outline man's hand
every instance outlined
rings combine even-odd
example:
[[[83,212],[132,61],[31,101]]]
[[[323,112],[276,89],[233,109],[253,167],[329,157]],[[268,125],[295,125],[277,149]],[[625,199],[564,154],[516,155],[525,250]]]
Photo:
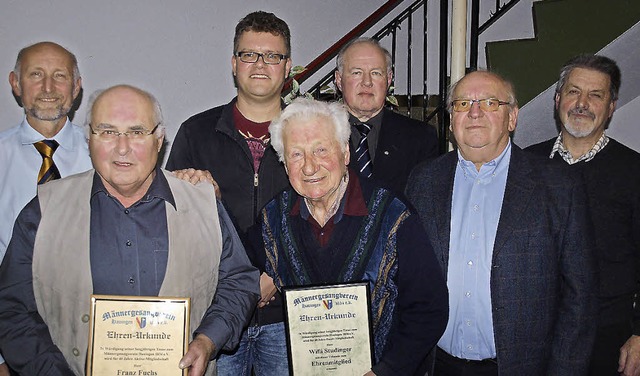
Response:
[[[206,170],[196,170],[192,168],[177,170],[173,171],[173,174],[178,178],[189,182],[194,185],[200,182],[209,182],[213,185],[215,190],[215,194],[218,199],[221,199],[221,195],[219,187],[217,183],[213,178],[210,172]]]
[[[260,277],[260,282],[261,298],[258,303],[258,307],[261,308],[269,304],[269,302],[275,299],[274,296],[277,290],[272,278],[267,275],[266,273],[262,273]]]
[[[8,367],[6,363],[2,363],[1,365],[0,363],[0,376],[10,376],[10,373]]]
[[[621,372],[625,376],[640,376],[640,336],[632,335],[620,349],[620,354],[618,372]]]
[[[180,361],[179,364],[180,369],[189,368],[188,372],[189,376],[203,376],[208,366],[209,359],[215,350],[215,346],[211,340],[206,336],[202,334],[197,334],[193,341],[189,344],[187,353],[184,356]]]

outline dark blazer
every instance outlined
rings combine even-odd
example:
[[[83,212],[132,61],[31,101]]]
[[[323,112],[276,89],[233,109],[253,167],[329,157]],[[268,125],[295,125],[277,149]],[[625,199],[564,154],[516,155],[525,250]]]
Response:
[[[382,123],[376,148],[372,177],[387,187],[398,193],[402,193],[412,169],[421,162],[433,159],[438,156],[437,132],[433,126],[396,113],[385,108],[383,114]],[[350,166],[357,171],[355,152],[355,148],[351,147]]]
[[[503,203],[493,251],[491,275],[491,301],[499,375],[581,375],[586,373],[595,333],[596,303],[596,282],[592,235],[585,203],[585,194],[580,179],[558,164],[552,164],[546,159],[531,155],[513,145]],[[448,266],[452,196],[455,170],[458,158],[456,152],[451,152],[430,163],[417,166],[408,182],[407,195],[418,211],[446,277]]]

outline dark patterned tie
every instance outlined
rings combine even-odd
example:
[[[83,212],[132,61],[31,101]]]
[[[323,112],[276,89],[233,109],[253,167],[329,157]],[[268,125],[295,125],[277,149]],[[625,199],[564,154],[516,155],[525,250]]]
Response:
[[[41,167],[38,176],[38,184],[43,184],[51,180],[58,179],[60,178],[60,174],[52,158],[54,153],[59,145],[55,140],[45,140],[34,143],[35,148],[39,151],[43,159]]]
[[[371,126],[365,123],[358,123],[354,125],[358,130],[362,138],[359,143],[355,153],[357,166],[359,171],[362,176],[369,178],[372,176],[372,167],[371,160],[368,147],[367,137],[371,129]]]

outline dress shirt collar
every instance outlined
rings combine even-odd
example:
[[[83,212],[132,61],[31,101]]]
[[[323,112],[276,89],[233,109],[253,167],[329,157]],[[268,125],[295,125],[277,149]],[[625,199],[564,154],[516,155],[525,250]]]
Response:
[[[339,222],[343,215],[354,216],[364,216],[368,215],[368,211],[358,176],[350,169],[348,169],[349,177],[348,185],[339,207],[334,217],[334,223]],[[300,215],[303,220],[308,220],[310,216],[310,213],[302,197],[299,195],[291,210],[291,215],[293,216]]]
[[[493,177],[495,177],[499,170],[504,164],[508,164],[509,157],[511,153],[511,141],[509,140],[507,145],[498,157],[484,164],[478,172],[473,162],[465,160],[458,148],[458,163],[464,174],[465,179],[477,179],[481,183],[489,183]]]
[[[562,140],[562,133],[561,131],[555,142],[552,150],[549,157],[550,159],[554,158],[556,151],[569,165],[574,164],[578,162],[583,161],[587,162],[593,159],[597,153],[603,149],[609,142],[609,138],[604,131],[598,140],[590,150],[586,153],[578,158],[574,159],[570,152],[565,147]]]
[[[149,202],[156,198],[163,200],[171,204],[175,209],[176,207],[175,201],[168,183],[161,169],[157,167],[155,171],[155,176],[148,190],[142,198],[132,206],[138,205],[142,203]],[[102,193],[110,197],[112,197],[105,187],[98,173],[94,172],[93,183],[91,193],[91,198],[98,193]]]
[[[351,114],[349,114],[349,122],[350,124],[355,126],[355,124],[364,123],[368,124],[371,128],[372,129],[381,127],[384,110],[383,108],[379,113],[365,122],[360,121],[358,118]]]
[[[52,139],[57,141],[60,147],[69,150],[74,150],[78,147],[74,138],[73,133],[72,125],[68,118],[67,119],[63,127]],[[46,138],[32,127],[29,124],[25,116],[19,128],[20,138],[21,144],[26,145],[33,144]]]

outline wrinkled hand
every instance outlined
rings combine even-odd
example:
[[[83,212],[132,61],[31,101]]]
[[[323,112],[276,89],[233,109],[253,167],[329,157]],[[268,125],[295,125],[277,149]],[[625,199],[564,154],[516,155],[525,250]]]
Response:
[[[191,168],[186,169],[178,170],[173,171],[173,174],[178,178],[189,182],[194,185],[200,182],[209,182],[213,185],[215,190],[215,194],[218,199],[221,199],[221,195],[219,187],[217,183],[213,178],[211,174],[208,170],[198,170]]]
[[[640,336],[632,335],[620,349],[620,354],[618,372],[621,372],[625,376],[640,376]]]
[[[215,346],[211,340],[206,336],[202,334],[197,334],[193,341],[189,344],[187,353],[184,356],[180,361],[179,364],[180,369],[189,368],[188,372],[189,376],[203,376],[208,366],[209,359],[215,350]]]
[[[272,301],[275,300],[275,296],[274,296],[277,291],[277,289],[272,278],[267,275],[266,273],[262,273],[260,277],[260,282],[261,298],[258,303],[258,307],[261,308],[267,305]]]
[[[0,363],[0,376],[10,376],[10,373],[8,367],[6,363],[2,363],[1,365]]]

